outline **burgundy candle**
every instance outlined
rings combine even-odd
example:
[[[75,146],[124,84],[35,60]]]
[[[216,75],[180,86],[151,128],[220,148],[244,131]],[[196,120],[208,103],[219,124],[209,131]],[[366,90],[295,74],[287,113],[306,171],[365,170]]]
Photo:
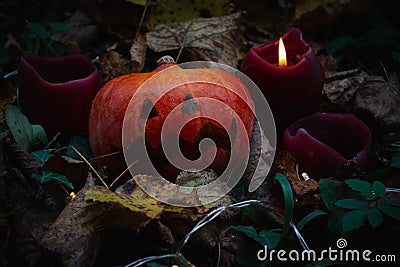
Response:
[[[351,114],[327,113],[315,113],[296,122],[285,130],[282,143],[282,148],[290,152],[298,160],[300,169],[305,172],[312,178],[317,179],[335,176],[337,167],[341,164],[346,164],[353,162],[359,165],[362,170],[366,170],[370,161],[369,161],[371,149],[371,134],[369,128],[360,120],[355,116]]]
[[[282,37],[283,42],[286,52],[286,57],[287,65],[279,64],[278,56],[279,52],[279,40],[274,42],[260,47],[256,46],[251,48],[246,55],[241,66],[241,71],[251,78],[258,86],[265,96],[270,106],[274,116],[279,136],[283,133],[284,129],[297,120],[307,115],[311,115],[319,110],[320,97],[325,78],[323,69],[312,49],[302,38],[302,32],[298,29],[294,28],[287,31]]]
[[[40,124],[51,134],[61,131],[64,134],[72,134],[87,131],[89,113],[92,101],[100,87],[101,81],[99,73],[96,67],[86,56],[79,54],[74,54],[61,57],[46,57],[34,55],[28,55],[21,58],[19,68],[19,86],[22,111],[29,119],[33,123]]]

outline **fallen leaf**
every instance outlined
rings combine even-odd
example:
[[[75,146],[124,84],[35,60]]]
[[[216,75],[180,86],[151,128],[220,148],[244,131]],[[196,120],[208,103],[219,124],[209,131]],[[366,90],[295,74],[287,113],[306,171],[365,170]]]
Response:
[[[125,0],[131,3],[143,6],[147,5],[146,4],[147,0]]]
[[[166,24],[177,22],[187,21],[193,19],[201,17],[215,17],[227,15],[231,13],[230,2],[229,0],[193,0],[188,4],[184,4],[179,0],[157,0],[157,3],[153,6],[151,8],[149,12],[149,23],[153,25]]]
[[[364,72],[357,70],[347,71],[336,73],[332,75],[327,77],[327,84],[326,82],[323,88],[322,95],[321,109],[326,112],[351,112],[354,106],[354,102],[355,96],[361,85],[368,76],[368,74]]]
[[[99,62],[99,66],[103,79],[103,83],[107,83],[106,82],[111,80],[116,77],[129,73],[131,69],[131,64],[130,60],[126,59],[124,56],[112,49],[110,49],[102,54],[100,57]]]
[[[133,41],[131,45],[130,51],[132,66],[131,72],[138,72],[142,71],[145,64],[146,53],[147,45],[146,40],[146,36],[143,34],[138,34],[137,38]]]
[[[145,225],[152,219],[153,219],[160,215],[164,208],[163,206],[159,205],[158,201],[149,196],[144,192],[138,186],[134,185],[134,189],[130,194],[126,194],[121,191],[115,193],[103,187],[98,186],[87,191],[85,198],[86,201],[102,202],[114,205],[118,205],[128,209],[133,213],[138,215],[138,217],[142,220],[140,224]]]
[[[21,148],[28,152],[32,151],[33,149],[47,144],[47,135],[43,127],[39,125],[32,125],[24,114],[22,114],[20,110],[17,106],[11,104],[7,104],[5,108],[5,118],[8,126],[10,130],[14,137],[15,141],[19,144]]]
[[[166,25],[159,25],[151,31],[146,34],[147,43],[150,48],[156,52],[175,50],[179,50],[176,62],[178,60],[181,52],[185,49],[193,48],[202,50],[201,56],[197,51],[191,53],[196,53],[197,60],[211,60],[216,62],[223,63],[236,67],[237,63],[235,45],[235,38],[232,33],[237,29],[237,21],[242,14],[239,12],[230,15],[218,17],[206,18],[200,18],[182,22],[178,22]]]
[[[354,110],[356,113],[378,122],[378,124],[386,130],[397,130],[400,126],[400,88],[398,78],[396,74],[392,74],[387,81],[384,77],[378,76],[372,76],[365,79],[357,92],[355,97]]]
[[[301,166],[298,165],[296,159],[287,151],[277,150],[273,167],[273,173],[281,173],[286,176],[292,187],[295,196],[297,201],[308,201],[313,194],[318,190],[318,182],[310,177],[310,179],[306,180],[300,175],[306,170],[301,170]],[[311,203],[313,200],[311,197]]]
[[[321,9],[325,10],[327,14],[332,14],[334,10],[333,6],[338,3],[336,2],[338,1],[330,0],[323,0],[319,1],[309,0],[301,0],[303,1],[298,1],[296,2],[294,18],[296,20],[311,13],[316,11],[317,9]]]

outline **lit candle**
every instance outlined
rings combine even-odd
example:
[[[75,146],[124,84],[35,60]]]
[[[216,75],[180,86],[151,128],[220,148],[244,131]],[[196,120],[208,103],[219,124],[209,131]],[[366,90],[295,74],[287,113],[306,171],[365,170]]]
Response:
[[[279,138],[288,126],[297,120],[307,115],[313,114],[319,110],[320,97],[325,79],[324,71],[318,59],[310,46],[302,39],[302,35],[299,29],[294,28],[289,30],[277,41],[260,47],[256,46],[252,47],[246,55],[241,65],[241,71],[251,78],[258,86],[265,96],[272,110],[275,120]]]
[[[86,56],[79,54],[74,54],[61,57],[48,57],[33,55],[23,56],[20,61],[19,68],[19,86],[22,111],[29,119],[33,123],[41,124],[50,135],[60,131],[64,134],[73,134],[87,131],[89,114],[92,101],[100,88],[101,80],[99,73],[96,67]]]
[[[335,176],[337,168],[341,164],[348,164],[352,162],[359,165],[360,169],[366,171],[370,162],[371,142],[371,134],[369,128],[360,120],[355,116],[351,114],[325,113],[315,113],[296,122],[286,129],[283,136],[282,148],[290,152],[295,157],[299,164],[300,169],[308,174],[312,178],[317,179]]]

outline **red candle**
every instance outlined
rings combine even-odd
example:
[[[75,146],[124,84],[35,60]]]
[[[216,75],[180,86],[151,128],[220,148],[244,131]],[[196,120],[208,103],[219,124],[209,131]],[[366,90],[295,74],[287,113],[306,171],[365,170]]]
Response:
[[[74,54],[61,57],[48,57],[32,55],[28,55],[21,58],[19,68],[19,86],[22,111],[29,119],[33,123],[41,124],[49,134],[53,134],[59,131],[68,135],[83,132],[87,130],[88,121],[91,104],[101,84],[101,79],[98,71],[96,67],[86,56],[79,54]]]
[[[246,55],[241,65],[241,71],[251,78],[258,86],[265,96],[272,110],[277,128],[279,137],[287,127],[297,120],[307,115],[313,114],[319,110],[320,97],[325,78],[323,69],[312,49],[302,38],[302,32],[298,29],[294,28],[287,31],[281,38],[281,46],[279,46],[279,40],[269,44],[259,47],[258,46],[252,47]],[[279,50],[282,58],[279,61]]]
[[[282,148],[288,151],[297,159],[300,169],[305,172],[312,178],[317,179],[335,176],[337,167],[341,164],[347,164],[351,162],[358,164],[363,171],[367,170],[369,163],[371,148],[371,134],[369,128],[360,120],[355,116],[351,114],[321,113],[315,113],[296,122],[286,129],[283,136]]]

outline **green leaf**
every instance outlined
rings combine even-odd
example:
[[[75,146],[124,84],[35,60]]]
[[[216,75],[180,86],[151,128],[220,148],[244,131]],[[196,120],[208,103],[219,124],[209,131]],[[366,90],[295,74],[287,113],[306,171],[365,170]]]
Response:
[[[343,216],[342,221],[342,227],[343,231],[347,232],[348,231],[352,231],[357,229],[362,226],[365,221],[366,217],[366,210],[355,210],[348,212]]]
[[[342,208],[353,209],[366,209],[369,207],[369,203],[365,201],[361,201],[356,199],[348,198],[346,199],[341,199],[335,202],[335,205]]]
[[[28,22],[26,25],[26,29],[27,29],[35,35],[36,37],[41,38],[47,36],[47,32],[45,28],[45,27],[40,24],[32,22]]]
[[[241,232],[245,234],[249,237],[255,240],[258,238],[258,234],[254,227],[252,226],[247,226],[240,225],[236,226],[232,226],[232,230],[233,229],[237,231]]]
[[[269,231],[265,229],[260,231],[260,233],[259,234],[253,226],[246,226],[240,225],[238,226],[232,226],[232,229],[241,232],[245,234],[249,237],[253,239],[263,246],[265,246],[265,245],[270,249],[275,249],[278,244],[282,236],[278,233]]]
[[[388,216],[392,218],[398,220],[396,221],[400,221],[400,207],[395,206],[391,206],[379,203],[377,206],[379,210],[386,214]]]
[[[278,233],[269,231],[269,230],[264,229],[260,231],[259,235],[259,239],[255,241],[257,241],[262,245],[267,245],[268,249],[275,249],[279,243],[281,239],[281,235]]]
[[[400,152],[393,154],[390,165],[391,167],[400,168]]]
[[[282,237],[286,237],[288,232],[290,228],[290,223],[292,219],[293,216],[294,206],[293,194],[291,186],[289,182],[285,176],[283,174],[277,173],[274,178],[274,182],[279,182],[282,188],[283,194],[284,192],[285,211],[285,215],[282,232]]]
[[[384,203],[388,205],[395,205],[400,204],[400,199],[392,198],[384,198]]]
[[[384,197],[386,193],[385,191],[386,189],[385,185],[382,182],[378,181],[374,181],[372,184],[372,190],[376,197]]]
[[[322,215],[326,215],[328,214],[324,211],[320,210],[314,210],[308,214],[302,219],[300,221],[297,225],[298,230],[301,231],[308,222],[309,222],[316,217]]]
[[[70,30],[74,28],[70,23],[69,21],[64,21],[66,22],[51,22],[50,21],[49,26],[53,32],[58,32]]]
[[[400,53],[398,52],[393,52],[391,56],[392,60],[398,62],[400,62]]]
[[[42,150],[38,150],[40,151],[35,151],[30,154],[35,157],[40,163],[42,165],[53,155],[50,152]]]
[[[371,226],[375,228],[376,227],[380,225],[382,223],[383,219],[382,213],[377,209],[379,208],[374,207],[367,210],[367,219]]]
[[[33,138],[31,146],[34,147],[43,146],[47,144],[48,142],[47,134],[42,126],[37,124],[32,125],[32,127],[33,132],[32,138],[32,140]]]
[[[325,48],[327,53],[330,55],[336,54],[337,53],[346,46],[347,46],[354,43],[355,41],[355,39],[353,37],[345,35],[346,36],[341,36],[332,40],[327,44]]]
[[[362,181],[358,179],[349,179],[344,182],[354,191],[360,192],[359,193],[363,196],[372,199],[374,198],[374,194],[373,196],[372,191],[371,185],[370,183],[366,181]]]
[[[147,5],[146,4],[147,0],[125,0],[131,3],[143,6]]]
[[[335,180],[327,179],[320,179],[319,182],[319,188],[321,196],[322,199],[326,207],[331,211],[336,210],[335,202],[339,199],[339,196],[343,187],[342,188],[342,183]]]
[[[80,135],[76,135],[72,136],[68,145],[67,153],[67,157],[68,156],[75,159],[81,159],[79,155],[74,152],[70,147],[72,146],[76,149],[88,160],[94,157],[93,156],[90,146],[88,137],[85,133]]]
[[[33,178],[37,180],[41,183],[43,183],[47,182],[51,180],[56,180],[56,181],[61,183],[72,189],[74,189],[73,184],[69,181],[67,177],[61,174],[55,172],[47,171],[41,171],[41,173],[40,174],[36,173],[34,173],[30,176]]]
[[[11,104],[7,104],[5,110],[5,116],[7,124],[10,130],[13,135],[15,140],[23,150],[30,152],[31,141],[33,136],[33,130],[32,126],[26,116],[22,114],[20,110],[17,106]]]

